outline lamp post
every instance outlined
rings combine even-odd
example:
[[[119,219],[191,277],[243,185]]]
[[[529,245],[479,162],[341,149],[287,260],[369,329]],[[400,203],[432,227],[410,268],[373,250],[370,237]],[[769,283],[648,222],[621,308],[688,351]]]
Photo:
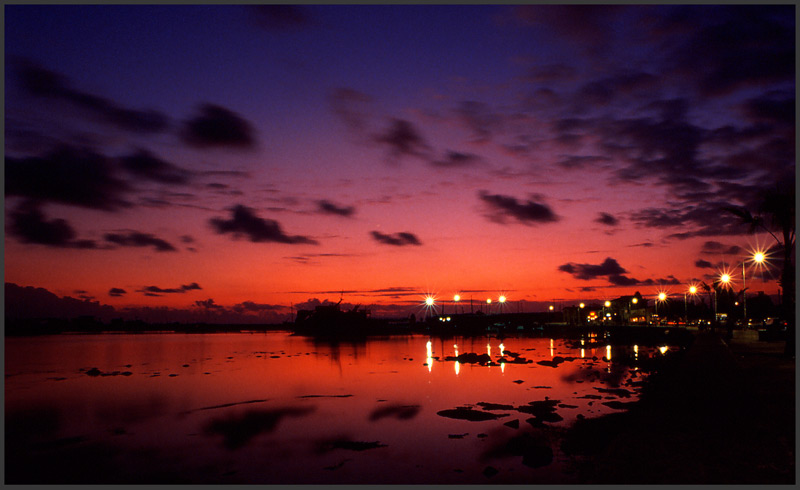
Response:
[[[454,313],[457,314],[458,312],[457,305],[461,298],[459,294],[455,294],[453,299],[454,303]]]
[[[688,327],[688,306],[687,293],[692,295],[694,296],[697,292],[697,287],[693,285],[691,285],[688,290],[684,292],[685,308],[685,322]]]
[[[656,316],[658,316],[658,303],[666,301],[667,297],[667,296],[665,292],[659,292],[657,296],[656,304],[655,306]],[[660,320],[660,316],[658,320],[660,325]]]

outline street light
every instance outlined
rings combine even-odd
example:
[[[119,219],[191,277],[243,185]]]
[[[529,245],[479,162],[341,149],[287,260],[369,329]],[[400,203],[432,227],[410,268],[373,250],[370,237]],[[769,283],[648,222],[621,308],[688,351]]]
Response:
[[[604,307],[603,311],[604,315],[603,321],[606,321],[606,317],[607,318],[610,316],[606,311],[607,308],[611,306],[611,302],[607,300],[604,303]]]
[[[687,326],[688,324],[688,305],[687,294],[691,294],[692,296],[696,295],[697,291],[697,287],[693,284],[689,286],[688,291],[684,291],[685,309],[685,322]]]
[[[656,316],[658,316],[658,304],[661,302],[665,302],[667,298],[667,294],[663,291],[658,293],[655,308]],[[661,323],[660,320],[660,316],[659,319],[659,324]]]
[[[458,314],[457,308],[457,304],[460,300],[461,298],[459,294],[455,294],[453,298],[454,304],[454,313]]]

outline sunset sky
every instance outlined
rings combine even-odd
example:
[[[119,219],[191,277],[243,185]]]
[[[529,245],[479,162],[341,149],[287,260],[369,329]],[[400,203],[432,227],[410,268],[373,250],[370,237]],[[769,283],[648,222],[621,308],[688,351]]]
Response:
[[[759,191],[795,179],[795,6],[44,6],[5,6],[5,281],[19,286],[37,288],[133,316],[153,311],[195,315],[249,315],[269,320],[286,319],[290,310],[325,300],[372,306],[373,312],[406,315],[417,311],[426,291],[450,301],[455,293],[480,301],[505,293],[513,309],[542,310],[550,303],[612,298],[637,291],[653,297],[660,288],[682,299],[689,282],[710,281],[723,269],[732,268],[741,289],[741,263],[753,249],[774,245],[768,234],[751,235],[724,206],[756,206]],[[748,291],[777,292],[777,273],[748,270]]]

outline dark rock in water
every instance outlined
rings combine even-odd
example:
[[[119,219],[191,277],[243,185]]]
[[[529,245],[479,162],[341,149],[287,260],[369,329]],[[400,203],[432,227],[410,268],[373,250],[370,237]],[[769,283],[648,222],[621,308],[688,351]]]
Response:
[[[532,388],[537,389],[551,389],[551,387],[550,386],[546,386],[543,385],[539,386],[535,386]]]
[[[600,399],[603,397],[599,395],[588,394],[577,398],[590,399]]]
[[[515,380],[512,382],[519,384],[523,383],[525,381],[521,380]]]
[[[578,406],[565,404],[562,403],[557,406],[560,408],[567,408],[571,409],[578,408]]]
[[[499,470],[491,466],[487,466],[483,471],[483,473],[485,477],[489,478],[493,477],[499,473]]]
[[[448,434],[448,438],[453,439],[463,439],[466,435],[467,437],[468,433],[463,433],[465,434]]]
[[[476,404],[484,410],[492,411],[493,410],[513,410],[515,406],[509,405],[484,402],[479,402]]]
[[[596,390],[602,393],[606,393],[614,395],[620,397],[625,398],[629,398],[633,393],[626,389],[620,388],[603,388],[595,387],[595,391]]]
[[[638,402],[633,401],[629,402],[613,401],[603,402],[602,404],[611,408],[619,410],[624,410],[630,408]]]
[[[459,407],[460,408],[438,411],[437,415],[450,418],[472,421],[479,421],[494,420],[503,417],[509,416],[511,414],[496,414],[487,412],[472,410],[471,408]]]
[[[190,367],[190,366],[189,364],[185,364],[181,366],[185,368]]]
[[[126,376],[131,376],[133,373],[129,371],[125,371],[125,372],[120,373],[121,375]]]
[[[565,360],[566,359],[560,356],[555,356],[552,360],[548,360],[538,361],[537,364],[550,367],[557,367],[561,362],[562,364]]]
[[[94,367],[84,373],[90,376],[99,376],[103,374],[98,368]]]
[[[536,417],[532,417],[527,419],[526,418],[525,422],[536,428],[541,428],[545,427],[545,426],[543,421]]]
[[[482,433],[476,435],[478,436],[476,437],[480,438],[484,438],[488,437],[488,434]]]
[[[486,364],[491,362],[491,357],[487,354],[467,353],[463,353],[454,359],[461,363],[473,363]]]
[[[177,374],[169,374],[169,377],[176,377],[179,375]]]
[[[519,421],[520,420],[516,419],[515,420],[504,423],[503,425],[510,427],[514,429],[518,429],[519,427]]]

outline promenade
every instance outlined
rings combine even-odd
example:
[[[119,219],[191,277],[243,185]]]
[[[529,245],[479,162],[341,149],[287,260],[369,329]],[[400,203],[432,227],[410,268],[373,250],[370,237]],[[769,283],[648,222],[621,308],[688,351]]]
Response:
[[[682,358],[665,371],[653,376],[639,403],[628,413],[617,414],[584,424],[574,432],[571,446],[589,457],[578,466],[579,479],[584,483],[695,484],[795,484],[795,361],[782,356],[783,342],[758,342],[755,331],[736,331],[732,340],[725,341],[721,333],[698,332],[694,342]]]

